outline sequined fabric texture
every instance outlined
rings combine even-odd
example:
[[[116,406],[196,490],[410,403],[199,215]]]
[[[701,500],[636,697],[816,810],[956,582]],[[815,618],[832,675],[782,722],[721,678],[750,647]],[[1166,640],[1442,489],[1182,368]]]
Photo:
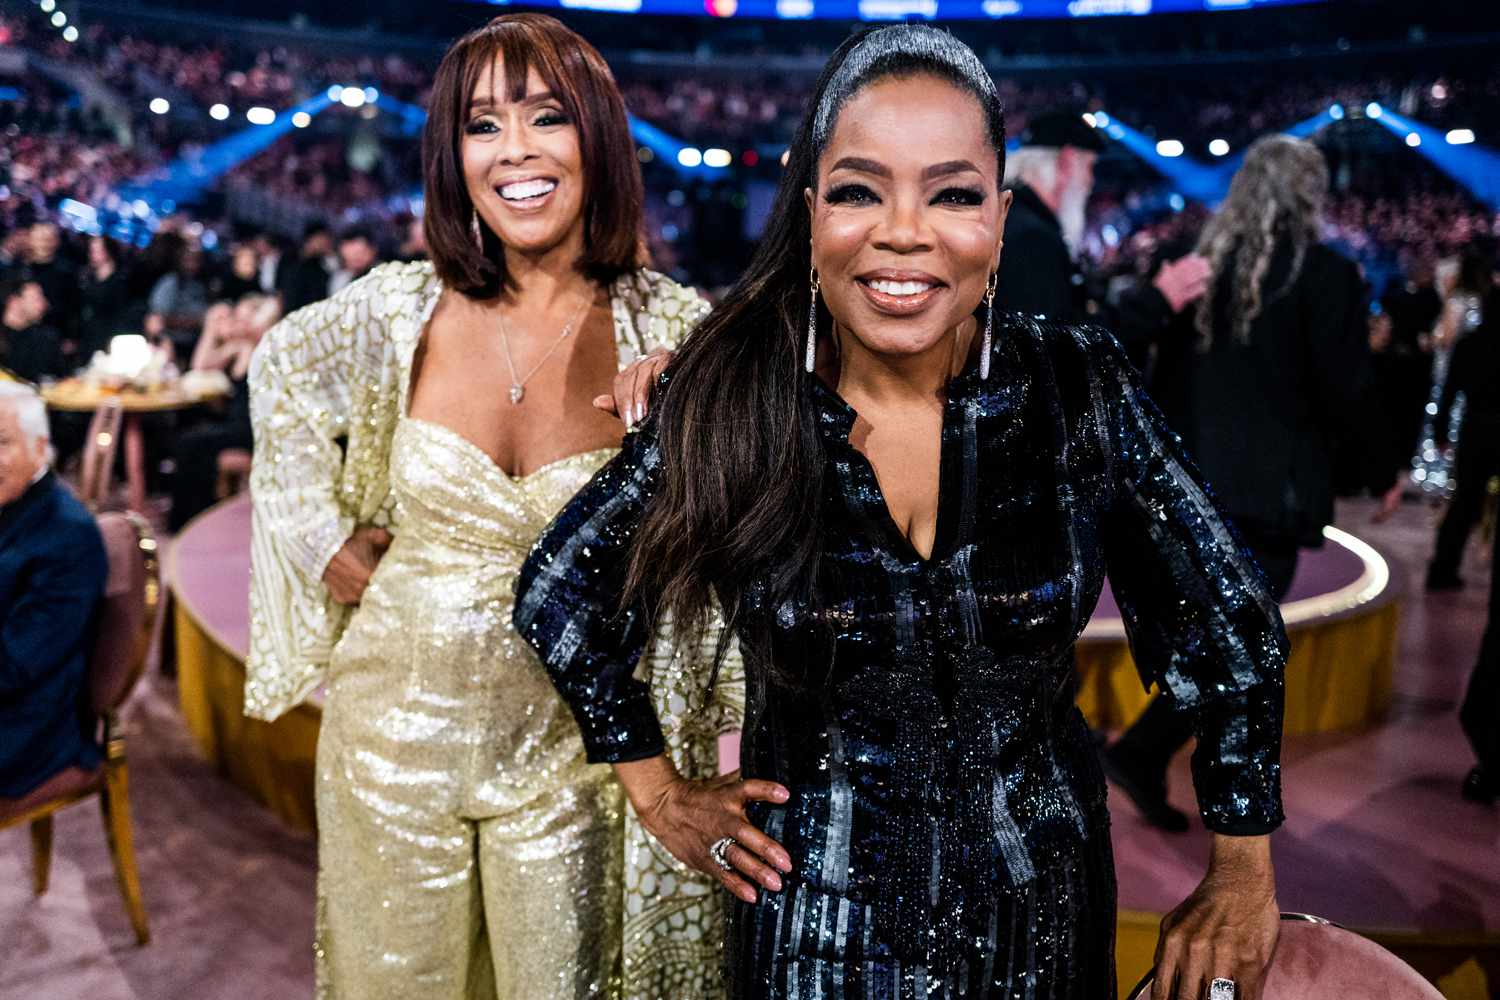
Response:
[[[1072,645],[1094,609],[1107,569],[1143,673],[1197,712],[1194,782],[1207,826],[1231,834],[1265,834],[1281,822],[1279,763],[1285,632],[1262,578],[1108,333],[1011,315],[998,322],[988,381],[971,365],[950,383],[944,414],[937,535],[931,559],[921,559],[891,520],[872,467],[848,440],[855,412],[816,378],[808,386],[825,445],[823,558],[815,603],[751,609],[740,635],[806,684],[796,691],[765,681],[766,670],[751,669],[741,761],[746,775],[780,781],[793,791],[786,806],[755,805],[751,817],[788,847],[795,867],[784,892],[734,909],[729,930],[731,995],[741,998],[1106,998],[1113,995],[1114,887],[1104,784],[1081,716],[1073,705]],[[648,696],[630,675],[646,639],[641,608],[616,612],[630,541],[656,483],[660,458],[648,424],[549,527],[521,572],[515,619],[578,716],[591,760],[630,760],[657,752],[661,740]]]
[[[247,714],[271,719],[326,682],[318,767],[320,861],[318,962],[320,995],[338,997],[526,998],[719,996],[724,903],[707,879],[661,856],[626,806],[609,770],[587,765],[576,725],[532,652],[511,630],[512,585],[521,561],[547,522],[616,449],[574,455],[518,478],[507,476],[476,446],[442,426],[403,416],[415,347],[442,289],[429,263],[385,265],[326,302],[295,313],[266,336],[251,371],[255,428],[252,646],[246,689]],[[713,774],[717,734],[740,725],[743,688],[736,659],[729,664],[729,683],[710,700],[704,697],[707,663],[693,650],[677,651],[665,629],[640,663],[640,674],[663,721],[669,750],[689,774]],[[621,277],[610,289],[620,363],[658,346],[673,347],[705,308],[696,294],[643,270]],[[320,581],[323,565],[357,522],[387,525],[396,536],[354,615],[329,600]]]

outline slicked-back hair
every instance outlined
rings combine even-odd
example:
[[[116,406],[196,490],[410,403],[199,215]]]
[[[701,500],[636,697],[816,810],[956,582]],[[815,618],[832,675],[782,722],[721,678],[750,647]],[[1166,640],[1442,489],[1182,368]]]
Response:
[[[481,219],[482,251],[470,229],[475,209],[465,181],[461,149],[471,98],[486,69],[501,61],[504,80],[494,80],[495,91],[513,102],[525,98],[529,72],[534,69],[577,129],[583,168],[584,251],[575,266],[601,285],[647,262],[642,234],[643,185],[622,97],[608,66],[593,46],[553,17],[531,13],[501,15],[457,40],[448,50],[436,71],[422,144],[425,209],[423,227],[431,258],[442,283],[474,298],[489,298],[513,287],[505,268],[503,245]]]

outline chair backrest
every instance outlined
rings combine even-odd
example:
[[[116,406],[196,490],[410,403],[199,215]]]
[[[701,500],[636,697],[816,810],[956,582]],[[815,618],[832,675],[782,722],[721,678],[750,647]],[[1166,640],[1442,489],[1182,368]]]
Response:
[[[99,515],[97,519],[104,541],[109,567],[105,591],[97,618],[97,630],[89,664],[90,704],[95,713],[103,716],[118,707],[131,692],[143,671],[159,596],[156,543],[148,524],[138,514],[114,512]]]
[[[1362,1000],[1442,1000],[1441,993],[1401,959],[1372,941],[1321,918],[1289,913],[1283,914],[1279,941],[1263,990],[1264,1000],[1325,1000],[1329,997],[1356,997]],[[1149,997],[1153,977],[1148,976],[1130,996],[1130,1000]]]
[[[96,511],[103,507],[109,496],[115,456],[119,444],[123,412],[118,399],[109,399],[97,408],[90,422],[82,452],[79,481],[79,496],[86,506]]]

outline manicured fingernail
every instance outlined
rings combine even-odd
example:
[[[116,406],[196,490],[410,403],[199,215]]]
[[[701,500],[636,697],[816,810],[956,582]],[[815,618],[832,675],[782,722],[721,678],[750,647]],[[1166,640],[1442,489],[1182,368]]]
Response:
[[[789,873],[793,870],[790,859],[787,855],[783,854],[776,858],[778,868],[785,873]]]
[[[781,891],[782,887],[781,879],[774,872],[767,878],[766,885],[773,891]]]
[[[779,802],[786,802],[789,797],[789,791],[783,787],[777,787],[772,794],[773,800]]]

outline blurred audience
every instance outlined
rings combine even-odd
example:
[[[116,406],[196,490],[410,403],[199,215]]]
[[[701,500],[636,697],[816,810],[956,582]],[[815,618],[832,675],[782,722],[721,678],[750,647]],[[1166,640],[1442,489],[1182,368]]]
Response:
[[[37,383],[45,379],[63,376],[66,368],[60,335],[43,321],[48,312],[48,301],[39,282],[24,274],[0,281],[0,366],[27,382]]]

